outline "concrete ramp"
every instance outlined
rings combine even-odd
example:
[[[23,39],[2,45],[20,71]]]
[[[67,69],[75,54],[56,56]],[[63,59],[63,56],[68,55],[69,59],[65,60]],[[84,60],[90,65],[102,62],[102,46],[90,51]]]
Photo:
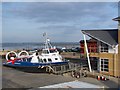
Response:
[[[79,81],[71,81],[73,82],[68,82],[57,84],[51,85],[40,87],[38,88],[102,88],[102,86],[100,86],[88,83]]]

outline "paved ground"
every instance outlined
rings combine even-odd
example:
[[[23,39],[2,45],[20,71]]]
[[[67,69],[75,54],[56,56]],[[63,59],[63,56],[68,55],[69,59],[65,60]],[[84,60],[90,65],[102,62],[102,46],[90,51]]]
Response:
[[[77,80],[75,79],[77,78],[73,78],[70,76],[54,75],[53,74],[39,73],[28,73],[20,71],[19,70],[7,67],[5,67],[3,66],[2,83],[3,88],[34,88],[44,86],[56,84],[66,82],[72,81]],[[117,83],[110,80],[111,81],[99,81],[95,79],[91,78],[80,78],[80,79],[76,79],[79,80],[85,82],[86,82],[102,86],[107,87],[113,88],[117,88],[118,86],[118,84]]]
[[[66,78],[66,77],[59,75],[48,74],[42,73],[28,73],[16,70],[16,69],[5,67],[3,67],[3,81],[2,79],[3,83],[3,88],[10,88],[8,87],[17,88],[17,87],[26,88],[36,87],[45,86],[47,85],[59,83],[66,82],[74,80],[73,78],[69,77]]]

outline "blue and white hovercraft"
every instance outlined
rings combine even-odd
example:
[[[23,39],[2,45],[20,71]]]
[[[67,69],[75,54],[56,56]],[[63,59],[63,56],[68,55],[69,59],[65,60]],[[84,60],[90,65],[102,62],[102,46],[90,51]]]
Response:
[[[2,64],[5,66],[8,66],[18,68],[23,68],[25,71],[25,69],[29,70],[27,69],[32,70],[37,70],[35,69],[39,70],[44,68],[43,67],[58,65],[63,65],[68,64],[68,61],[64,60],[55,47],[52,47],[50,43],[50,40],[46,37],[45,43],[45,47],[46,48],[42,49],[42,51],[40,55],[39,52],[34,52],[34,53],[30,55],[27,51],[22,51],[18,53],[14,52],[15,51],[11,51],[6,54],[6,62]]]

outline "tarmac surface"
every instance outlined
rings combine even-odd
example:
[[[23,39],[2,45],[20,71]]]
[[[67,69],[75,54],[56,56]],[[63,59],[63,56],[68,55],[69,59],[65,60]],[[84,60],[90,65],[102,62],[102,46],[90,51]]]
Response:
[[[67,77],[67,78],[61,75],[56,75],[44,73],[30,73],[19,71],[17,69],[6,67],[3,66],[3,73],[2,77],[3,75],[2,79],[3,77],[2,84],[3,88],[34,88],[38,87],[43,86],[54,84],[60,83],[64,82],[73,81],[74,79],[70,77]]]
[[[43,73],[29,73],[17,70],[17,69],[12,68],[3,66],[2,81],[2,88],[33,88],[42,87],[44,86],[57,84],[61,83],[68,82],[72,81],[77,80],[84,82],[90,83],[93,84],[98,85],[105,88],[118,88],[118,84],[116,83],[117,81],[115,82],[110,80],[108,81],[98,81],[97,79],[86,77],[88,78],[81,78],[79,79],[73,78],[70,76],[66,76],[58,75]]]

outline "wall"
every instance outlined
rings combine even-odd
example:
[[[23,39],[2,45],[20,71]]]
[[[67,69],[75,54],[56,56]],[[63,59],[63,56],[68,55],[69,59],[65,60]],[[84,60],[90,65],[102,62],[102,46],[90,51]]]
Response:
[[[87,40],[88,51],[89,53],[93,52],[96,53],[97,51],[97,43],[98,42],[94,41]],[[86,52],[85,47],[83,39],[81,42],[80,40],[80,50],[81,48],[80,54],[85,54]]]
[[[118,53],[118,44],[115,48],[115,51],[110,45],[109,48],[108,53]]]
[[[113,76],[118,76],[118,68],[119,68],[117,60],[118,60],[118,54],[108,53],[90,53],[90,57],[98,57],[100,59],[108,59],[109,61],[109,72],[101,72],[99,73],[107,74]],[[100,65],[97,66],[99,67]],[[99,62],[97,63],[99,64]],[[99,70],[99,69],[98,68],[98,70]]]

